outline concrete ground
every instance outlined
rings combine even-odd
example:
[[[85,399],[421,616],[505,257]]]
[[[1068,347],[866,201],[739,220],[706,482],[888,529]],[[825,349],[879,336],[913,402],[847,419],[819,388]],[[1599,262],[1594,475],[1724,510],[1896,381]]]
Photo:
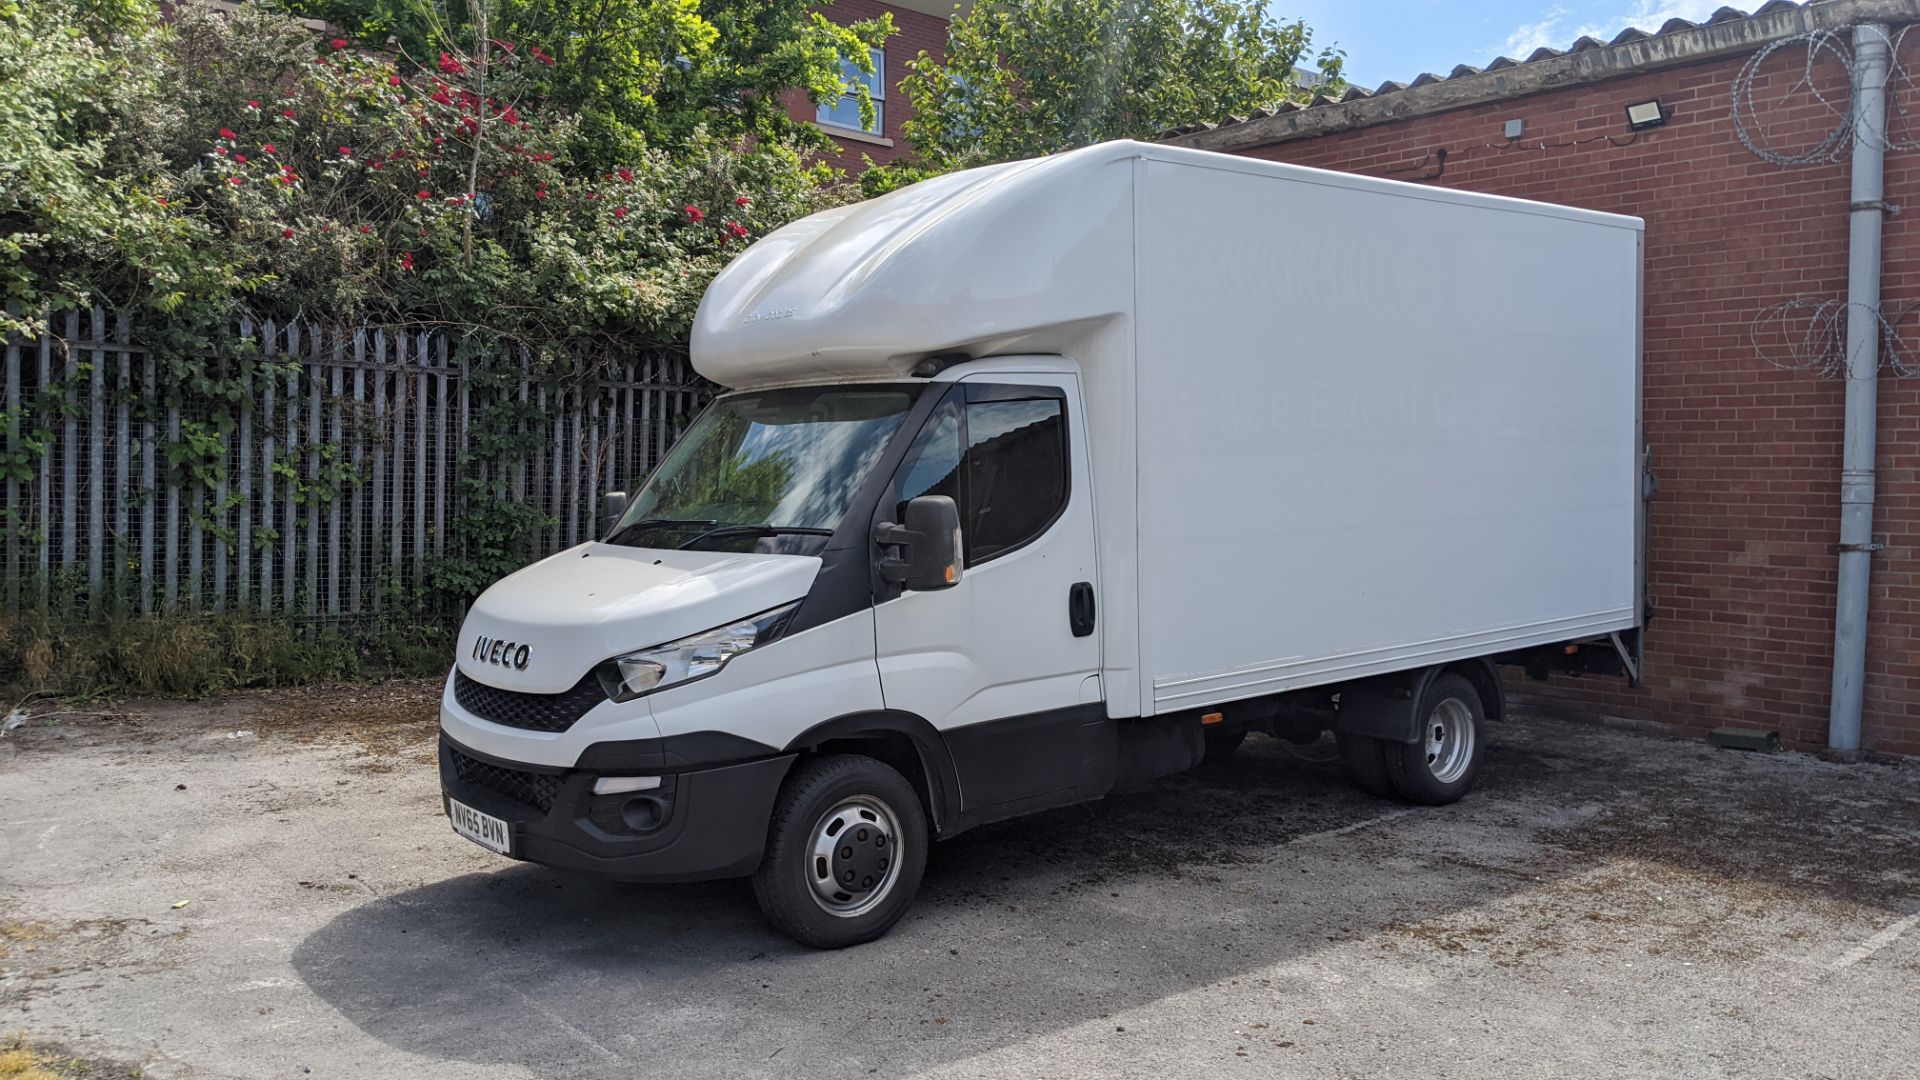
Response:
[[[1097,804],[979,829],[936,848],[918,906],[886,940],[842,953],[807,952],[767,930],[742,882],[656,888],[602,882],[502,860],[454,836],[441,815],[431,758],[433,686],[389,683],[38,720],[0,739],[0,1029],[160,1077],[927,1077],[1648,1075],[1884,1077],[1920,1075],[1920,765],[1835,765],[1800,755],[1757,756],[1559,721],[1518,720],[1497,728],[1478,792],[1453,808],[1415,809],[1376,801],[1348,787],[1336,766],[1255,737],[1236,759]]]

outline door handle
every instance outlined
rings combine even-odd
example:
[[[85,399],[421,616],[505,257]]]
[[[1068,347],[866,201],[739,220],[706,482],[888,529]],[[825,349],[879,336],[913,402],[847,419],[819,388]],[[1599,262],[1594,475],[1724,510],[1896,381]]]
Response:
[[[1069,611],[1070,627],[1074,637],[1083,637],[1091,635],[1095,629],[1096,615],[1095,599],[1092,585],[1088,582],[1078,582],[1071,586],[1069,594]]]

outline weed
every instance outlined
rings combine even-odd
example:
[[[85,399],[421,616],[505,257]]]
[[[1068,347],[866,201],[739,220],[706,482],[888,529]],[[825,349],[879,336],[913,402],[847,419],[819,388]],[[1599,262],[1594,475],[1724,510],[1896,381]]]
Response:
[[[114,694],[192,698],[227,689],[361,679],[376,675],[415,675],[442,673],[450,660],[451,640],[446,627],[409,621],[373,620],[319,628],[302,627],[287,619],[250,612],[138,615],[108,608],[89,617],[37,608],[0,613],[0,688],[16,697],[27,694],[85,698]]]

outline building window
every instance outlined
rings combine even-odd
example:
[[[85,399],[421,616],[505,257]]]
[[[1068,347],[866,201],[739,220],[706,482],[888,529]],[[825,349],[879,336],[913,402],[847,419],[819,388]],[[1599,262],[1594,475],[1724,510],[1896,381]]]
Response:
[[[884,118],[886,90],[885,65],[885,49],[875,48],[869,50],[874,71],[870,76],[861,72],[853,62],[844,59],[840,61],[842,82],[850,92],[844,93],[834,102],[819,106],[816,120],[822,124],[879,134],[885,129]],[[870,125],[862,124],[858,99],[851,90],[862,84],[866,86],[873,105],[874,123]]]

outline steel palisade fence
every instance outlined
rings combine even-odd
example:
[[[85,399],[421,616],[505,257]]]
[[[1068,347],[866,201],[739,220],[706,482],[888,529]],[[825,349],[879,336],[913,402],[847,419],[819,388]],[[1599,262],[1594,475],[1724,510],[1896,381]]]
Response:
[[[312,621],[445,612],[394,609],[423,594],[429,565],[448,550],[451,525],[466,511],[460,483],[471,421],[483,403],[446,331],[390,326],[337,326],[321,320],[237,320],[233,330],[276,364],[242,376],[246,406],[228,431],[215,434],[206,419],[165,405],[153,355],[139,345],[132,321],[97,309],[52,315],[47,336],[7,340],[4,359],[5,450],[10,461],[33,461],[24,480],[17,468],[7,478],[0,598],[10,609],[35,602],[55,586],[114,596],[141,611],[214,611],[242,608]],[[533,451],[517,460],[471,463],[505,498],[531,505],[553,521],[526,549],[529,561],[598,535],[600,492],[632,486],[652,468],[711,391],[680,354],[662,352],[597,366],[592,377],[540,379],[524,373],[506,393],[533,407]],[[184,433],[220,440],[199,479],[177,484],[165,453]]]

